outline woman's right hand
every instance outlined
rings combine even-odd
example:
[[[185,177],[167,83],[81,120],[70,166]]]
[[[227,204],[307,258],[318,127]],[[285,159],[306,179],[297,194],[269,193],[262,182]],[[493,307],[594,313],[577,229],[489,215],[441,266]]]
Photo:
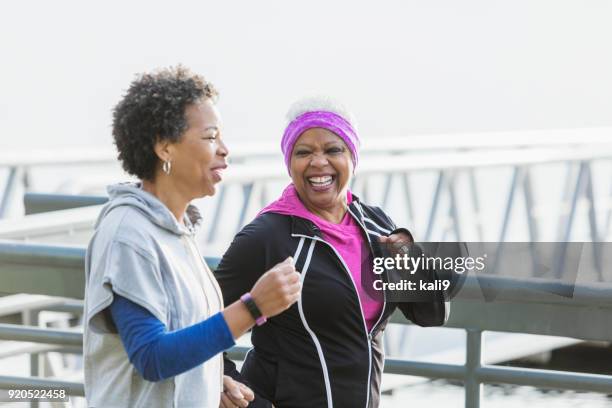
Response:
[[[296,270],[294,266],[292,257],[288,257],[283,262],[279,263],[263,274],[254,285],[250,293],[253,300],[264,316],[271,317],[283,312],[299,299],[301,291],[301,286],[300,275]]]
[[[301,288],[300,274],[294,269],[293,260],[290,256],[284,261],[276,265],[268,271],[263,274],[257,281],[250,292],[251,297],[261,312],[266,317],[272,317],[286,310],[300,298]],[[248,330],[253,327],[254,321],[252,316],[241,300],[237,300],[223,310],[224,317],[234,339],[238,338]]]

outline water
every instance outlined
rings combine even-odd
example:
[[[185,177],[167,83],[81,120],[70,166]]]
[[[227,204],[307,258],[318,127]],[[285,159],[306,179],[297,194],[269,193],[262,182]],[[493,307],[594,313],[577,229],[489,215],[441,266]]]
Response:
[[[567,391],[545,391],[531,387],[484,385],[482,395],[481,408],[512,408],[529,406],[529,408],[607,408],[612,407],[612,398],[602,394]],[[408,386],[395,391],[390,395],[382,395],[381,408],[421,407],[426,405],[447,408],[465,408],[463,387],[439,380]]]

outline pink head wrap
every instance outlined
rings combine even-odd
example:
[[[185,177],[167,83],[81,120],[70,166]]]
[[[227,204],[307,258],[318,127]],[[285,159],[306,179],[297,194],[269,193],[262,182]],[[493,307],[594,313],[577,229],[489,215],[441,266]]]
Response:
[[[324,128],[334,133],[344,141],[351,152],[354,168],[356,168],[358,161],[359,138],[353,126],[345,119],[341,116],[335,113],[327,111],[310,111],[302,114],[295,118],[286,128],[281,143],[281,149],[283,153],[286,166],[289,172],[290,166],[290,160],[294,145],[303,132],[312,128]]]

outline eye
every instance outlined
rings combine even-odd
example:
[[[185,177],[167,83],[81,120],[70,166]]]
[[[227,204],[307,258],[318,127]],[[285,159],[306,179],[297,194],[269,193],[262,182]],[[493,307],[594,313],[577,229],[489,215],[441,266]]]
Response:
[[[211,127],[206,129],[202,132],[201,140],[207,140],[211,143],[212,143],[218,139],[220,135],[219,129],[215,127]]]
[[[212,143],[217,140],[218,136],[218,133],[216,132],[211,132],[213,133],[209,133],[204,136],[202,136],[202,140],[207,140],[211,142],[209,143]]]
[[[325,151],[329,154],[337,154],[342,153],[344,152],[344,148],[340,147],[332,147],[328,149]]]
[[[308,155],[310,152],[306,150],[296,150],[294,153],[295,156],[299,156],[302,157]]]

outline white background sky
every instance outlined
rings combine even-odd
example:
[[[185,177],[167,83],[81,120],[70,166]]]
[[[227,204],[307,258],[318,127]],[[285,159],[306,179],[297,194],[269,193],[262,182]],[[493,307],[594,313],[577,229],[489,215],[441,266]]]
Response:
[[[5,1],[0,7],[0,133],[2,147],[25,147],[110,145],[110,111],[137,72],[181,62],[211,79],[221,92],[220,106],[228,140],[279,138],[288,104],[305,94],[324,93],[338,97],[355,113],[364,138],[440,132],[605,126],[612,126],[612,2],[607,0],[474,0],[380,1],[376,2],[288,1],[249,2],[57,1]]]

